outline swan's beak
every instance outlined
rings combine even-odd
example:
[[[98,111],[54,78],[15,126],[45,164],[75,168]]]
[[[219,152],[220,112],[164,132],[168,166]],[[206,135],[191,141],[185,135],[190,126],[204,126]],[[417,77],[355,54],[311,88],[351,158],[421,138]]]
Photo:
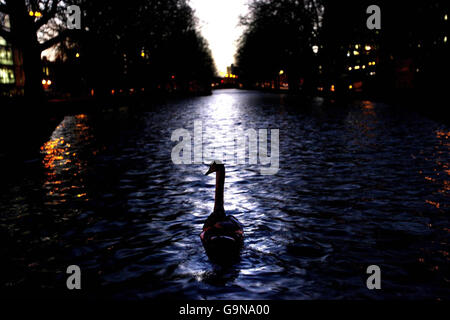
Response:
[[[209,167],[208,171],[204,174],[207,175],[208,175],[213,172],[212,167]]]

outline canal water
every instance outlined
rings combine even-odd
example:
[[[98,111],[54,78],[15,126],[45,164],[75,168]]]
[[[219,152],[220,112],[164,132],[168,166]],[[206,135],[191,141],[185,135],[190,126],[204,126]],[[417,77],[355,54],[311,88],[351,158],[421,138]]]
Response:
[[[282,94],[237,90],[216,90],[211,96],[177,99],[153,107],[144,112],[130,112],[124,109],[98,114],[81,114],[65,117],[42,146],[36,157],[8,168],[11,178],[4,180],[0,196],[1,288],[2,293],[35,294],[39,297],[66,295],[66,267],[77,264],[82,270],[82,295],[89,298],[139,299],[148,298],[237,299],[449,299],[450,128],[407,110],[369,101],[357,101],[348,105],[325,104],[319,99],[307,103]],[[199,238],[203,223],[212,210],[214,199],[214,176],[204,176],[207,166],[200,164],[174,164],[171,159],[172,148],[178,143],[170,140],[174,130],[184,128],[193,136],[195,120],[200,120],[205,130],[221,133],[223,138],[205,140],[203,144],[228,145],[234,129],[279,129],[279,171],[273,175],[261,175],[261,164],[226,164],[225,209],[244,224],[245,242],[239,261],[230,266],[215,265],[208,260]],[[375,264],[381,268],[381,290],[368,290],[366,268]]]

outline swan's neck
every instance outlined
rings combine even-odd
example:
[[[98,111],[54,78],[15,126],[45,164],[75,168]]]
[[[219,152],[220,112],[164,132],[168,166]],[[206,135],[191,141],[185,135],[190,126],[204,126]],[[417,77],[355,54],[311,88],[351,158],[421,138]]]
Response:
[[[214,212],[224,212],[224,187],[225,175],[225,171],[224,167],[219,167],[219,169],[216,173],[216,182],[215,195],[215,199]]]

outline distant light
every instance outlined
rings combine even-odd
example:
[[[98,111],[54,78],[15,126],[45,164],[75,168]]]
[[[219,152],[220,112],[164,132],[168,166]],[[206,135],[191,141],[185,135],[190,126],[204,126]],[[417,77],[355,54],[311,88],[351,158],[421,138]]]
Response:
[[[445,36],[444,39],[444,43],[448,42],[447,41],[447,36]]]
[[[333,93],[335,91],[335,87],[334,84],[332,84],[330,89]]]
[[[91,93],[90,91],[92,97],[93,95],[94,97],[94,89],[91,89]]]
[[[143,51],[141,51],[141,57],[145,57],[145,52]]]
[[[52,83],[52,81],[51,80],[47,80],[47,85],[51,85]]]
[[[361,67],[358,65],[353,68],[356,70],[357,70]]]
[[[366,44],[365,49],[366,51],[370,51],[371,50],[371,46],[367,45]]]
[[[280,70],[279,72],[279,76],[280,75],[284,74],[284,70]]]
[[[361,68],[364,69],[365,69],[366,66],[364,65],[363,64]]]
[[[351,71],[352,69],[352,67],[348,67],[348,70]]]
[[[416,72],[419,72],[421,70],[418,68],[417,67]]]
[[[42,81],[43,86],[44,84],[45,86],[47,82],[44,78]]]
[[[447,21],[447,14],[444,15],[444,20]]]
[[[171,79],[175,79],[175,75],[173,75],[172,74]]]
[[[313,53],[316,53],[314,54],[318,53],[319,47],[317,45],[313,45],[315,46],[312,46],[312,49]]]
[[[353,52],[354,55],[359,55],[359,52],[355,50]]]
[[[80,54],[78,53],[76,53],[75,57],[78,58],[80,57]]]
[[[29,16],[33,16],[34,14],[34,12],[33,11],[29,11]]]
[[[372,76],[375,75],[375,72],[370,72],[371,77]]]
[[[347,57],[350,57],[351,54],[349,50],[347,53]]]
[[[42,15],[41,12],[37,12],[39,11],[35,12],[34,16],[35,14],[35,17],[40,17]]]
[[[356,46],[355,44],[355,49],[358,49],[359,47],[358,43]]]
[[[113,88],[111,91],[112,96],[113,94],[114,96],[115,91]]]
[[[350,91],[353,87],[352,85],[349,85],[349,86]]]

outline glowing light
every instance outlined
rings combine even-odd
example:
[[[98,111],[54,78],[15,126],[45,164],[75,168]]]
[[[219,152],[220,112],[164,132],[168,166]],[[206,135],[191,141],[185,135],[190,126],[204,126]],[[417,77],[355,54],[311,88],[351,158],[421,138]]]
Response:
[[[447,18],[447,14],[444,15],[444,20],[447,21],[448,17]]]
[[[365,69],[366,66],[364,65],[363,64],[361,68],[364,69]]]
[[[312,46],[312,49],[313,53],[318,53],[319,47],[317,45],[313,45],[315,46]]]
[[[39,17],[42,16],[41,12],[37,12],[39,11],[35,12],[34,16],[35,14],[35,17]]]
[[[358,65],[353,68],[356,70],[357,70],[361,67]]]
[[[365,49],[366,51],[370,51],[371,50],[371,46],[367,45],[366,44]]]
[[[445,36],[444,39],[444,43],[448,42],[447,41],[447,36]]]
[[[425,200],[426,203],[436,207],[438,209],[440,208],[440,204],[437,202],[432,201],[428,200]]]
[[[141,53],[141,57],[145,57],[145,52],[143,50]]]
[[[335,91],[335,87],[334,84],[332,84],[330,89],[333,93]]]
[[[44,78],[42,81],[43,86],[44,84],[45,86],[47,82]]]
[[[348,88],[351,90],[353,88],[352,84],[351,86],[350,84]]]
[[[348,70],[351,71],[352,69],[352,67],[348,67]]]
[[[349,50],[347,53],[347,57],[350,57],[351,54]]]
[[[51,80],[47,80],[47,85],[51,85],[52,83],[52,81]]]
[[[78,53],[76,53],[75,57],[78,58],[80,57],[80,54]]]
[[[111,91],[112,96],[113,95],[115,94],[115,90],[113,88]]]
[[[356,46],[355,44],[355,49],[358,49],[359,47],[358,43]]]
[[[29,11],[29,16],[33,16],[34,14],[34,12],[33,11]]]
[[[279,72],[279,76],[280,75],[284,74],[284,70],[280,70]]]
[[[360,54],[359,53],[359,52],[355,50],[354,49],[353,53],[355,56]]]

